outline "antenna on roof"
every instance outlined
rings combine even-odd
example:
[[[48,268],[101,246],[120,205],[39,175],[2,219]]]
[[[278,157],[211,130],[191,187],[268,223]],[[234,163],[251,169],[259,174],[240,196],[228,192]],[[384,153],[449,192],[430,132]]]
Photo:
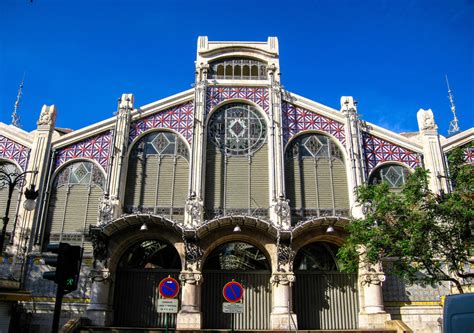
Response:
[[[446,81],[448,89],[448,97],[450,102],[451,108],[451,110],[453,114],[453,118],[450,122],[449,126],[448,133],[450,136],[455,134],[459,132],[460,130],[458,122],[458,119],[456,115],[456,107],[454,103],[454,99],[452,93],[449,83],[447,73],[446,76]]]
[[[22,95],[22,89],[24,84],[25,74],[26,73],[24,73],[18,92],[15,104],[14,103],[14,108],[11,117],[11,124],[19,128],[21,127],[20,122],[20,117],[17,112],[20,104],[20,100]]]

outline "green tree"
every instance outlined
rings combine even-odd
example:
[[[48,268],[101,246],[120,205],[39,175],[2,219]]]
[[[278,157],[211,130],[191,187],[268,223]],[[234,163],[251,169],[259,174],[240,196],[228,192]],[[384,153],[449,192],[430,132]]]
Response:
[[[474,165],[464,163],[464,150],[458,149],[449,154],[450,174],[449,179],[454,186],[448,193],[435,194],[428,189],[429,172],[419,167],[409,178],[400,191],[395,192],[385,183],[361,186],[356,191],[358,203],[364,207],[365,217],[361,219],[353,219],[348,226],[349,237],[346,242],[339,250],[338,255],[343,264],[343,271],[354,272],[362,265],[373,265],[390,259],[385,268],[386,273],[395,275],[410,283],[417,283],[434,285],[443,281],[452,281],[456,286],[459,292],[463,294],[462,281],[474,278],[474,273],[469,269],[474,262],[473,257],[474,177]]]

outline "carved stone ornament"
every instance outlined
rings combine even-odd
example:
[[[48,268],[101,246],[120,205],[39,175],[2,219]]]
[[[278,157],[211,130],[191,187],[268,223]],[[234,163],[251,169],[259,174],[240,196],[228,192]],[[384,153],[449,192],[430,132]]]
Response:
[[[110,199],[105,197],[102,197],[100,202],[99,205],[99,223],[102,224],[106,224],[113,219],[113,205]]]
[[[200,272],[192,271],[182,271],[179,276],[179,280],[184,284],[196,284],[196,285],[202,282],[202,275]]]
[[[431,109],[425,110],[424,109],[420,109],[417,113],[417,118],[420,131],[423,130],[437,130],[437,126],[435,122],[433,113]]]
[[[43,105],[40,115],[39,119],[38,120],[37,125],[50,125],[53,123],[55,115],[54,106],[49,106]]]
[[[373,285],[379,285],[381,286],[386,279],[386,277],[383,271],[382,265],[380,264],[373,265],[365,264],[367,265],[362,265],[362,266],[359,270],[361,273],[362,278],[361,280],[361,284],[364,285],[372,284]]]
[[[97,261],[102,262],[104,267],[107,267],[108,249],[107,251],[108,245],[107,238],[102,232],[101,228],[93,226],[90,226],[89,231],[89,236],[92,243],[94,260],[93,265],[94,269],[97,265]]]
[[[275,203],[274,210],[277,216],[284,220],[289,218],[290,214],[290,208],[288,200],[280,199],[279,200],[276,204]]]
[[[186,201],[186,209],[187,213],[191,216],[193,223],[197,223],[197,224],[201,222],[201,218],[203,210],[203,202],[199,197],[198,199],[195,195],[191,195]]]
[[[199,270],[203,254],[203,252],[202,248],[197,245],[194,241],[188,241],[184,236],[183,239],[185,247],[185,267],[187,270],[191,269],[195,270]]]
[[[90,278],[92,282],[109,282],[111,278],[110,277],[111,275],[108,269],[100,270],[102,269],[92,269],[89,274],[89,278]]]
[[[294,250],[292,249],[290,245],[279,243],[277,245],[278,269],[278,272],[283,271],[283,267],[287,267],[289,271],[293,271],[293,262],[296,254]]]
[[[273,273],[270,281],[271,281],[272,284],[276,284],[289,285],[291,286],[294,282],[296,278],[294,274],[292,273]]]

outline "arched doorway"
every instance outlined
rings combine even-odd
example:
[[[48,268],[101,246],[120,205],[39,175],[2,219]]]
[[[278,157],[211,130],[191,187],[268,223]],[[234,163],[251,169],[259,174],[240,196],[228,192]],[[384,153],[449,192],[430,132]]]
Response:
[[[357,275],[341,273],[339,264],[336,257],[338,246],[327,242],[315,242],[305,246],[298,251],[294,261],[294,270],[296,277],[293,296],[294,307],[297,314],[299,329],[352,329],[357,328],[358,307],[357,280]]]
[[[222,289],[225,284],[233,279],[241,283],[245,289],[244,300],[244,313],[234,315],[234,328],[239,329],[255,330],[260,329],[269,329],[270,325],[271,299],[271,290],[270,281],[271,273],[269,260],[260,249],[248,243],[242,242],[229,242],[219,246],[211,252],[204,263],[203,272],[204,278],[202,299],[203,323],[204,328],[221,329],[229,329],[231,325],[231,314],[223,314],[222,305],[223,301]]]
[[[165,327],[165,316],[157,313],[157,304],[158,295],[156,291],[156,286],[161,280],[169,275],[177,279],[181,268],[181,261],[178,253],[172,245],[166,242],[158,240],[146,240],[132,246],[124,253],[119,262],[116,273],[114,301],[114,323],[116,326],[129,327]],[[172,314],[169,323],[170,327],[175,327],[176,323],[176,315]]]

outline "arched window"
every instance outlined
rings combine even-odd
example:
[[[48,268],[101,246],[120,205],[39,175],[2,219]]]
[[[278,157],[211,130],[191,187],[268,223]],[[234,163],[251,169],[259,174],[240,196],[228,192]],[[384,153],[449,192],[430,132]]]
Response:
[[[393,190],[399,189],[404,185],[409,174],[409,170],[407,168],[397,164],[386,164],[376,169],[372,174],[369,179],[369,183],[374,184],[383,182],[387,183],[389,187]]]
[[[8,212],[9,222],[6,231],[8,236],[6,236],[4,244],[7,244],[9,238],[11,241],[11,235],[17,227],[17,220],[16,218],[18,210],[20,197],[21,197],[22,184],[20,182],[14,189],[12,194],[10,207]],[[0,180],[0,217],[3,217],[6,209],[9,190],[8,185]],[[15,164],[8,162],[0,161],[0,170],[1,170],[10,175],[17,174],[21,173],[21,171]],[[0,228],[3,227],[3,223],[1,223]]]
[[[267,64],[258,60],[243,58],[224,58],[210,63],[209,79],[245,80],[263,80],[267,79]]]
[[[206,189],[205,202],[208,218],[224,214],[242,214],[260,216],[266,216],[269,204],[268,191],[268,155],[266,142],[267,126],[263,116],[251,105],[240,103],[229,103],[213,113],[208,124],[208,132],[206,166]]]
[[[162,131],[160,132],[153,132],[145,136],[136,143],[132,149],[129,160],[124,204],[124,211],[128,213],[139,212],[157,214],[167,216],[176,220],[182,220],[184,216],[184,209],[188,186],[189,158],[189,152],[185,143],[177,134]]]
[[[348,187],[345,167],[342,153],[335,143],[327,136],[319,134],[305,134],[294,139],[287,147],[285,163],[286,171],[286,188],[292,210],[292,218],[294,222],[307,218],[326,216],[347,216],[349,207]]]
[[[73,244],[85,246],[85,250],[89,252],[92,250],[89,242],[85,242],[85,237],[88,233],[89,225],[95,225],[98,220],[99,203],[103,195],[105,180],[104,174],[98,166],[91,162],[85,161],[78,161],[68,165],[57,174],[53,182],[49,203],[46,236],[44,244],[51,242],[67,242]]]
[[[243,242],[232,242],[223,244],[214,250],[206,259],[204,266],[204,270],[213,270],[230,271],[237,270],[241,271],[262,270],[269,270],[270,266],[268,260],[263,252],[253,245]]]
[[[316,242],[305,246],[299,251],[295,257],[294,264],[294,271],[317,271],[321,272],[326,271],[339,271],[339,266],[337,258],[338,247],[332,243],[324,242]]]

